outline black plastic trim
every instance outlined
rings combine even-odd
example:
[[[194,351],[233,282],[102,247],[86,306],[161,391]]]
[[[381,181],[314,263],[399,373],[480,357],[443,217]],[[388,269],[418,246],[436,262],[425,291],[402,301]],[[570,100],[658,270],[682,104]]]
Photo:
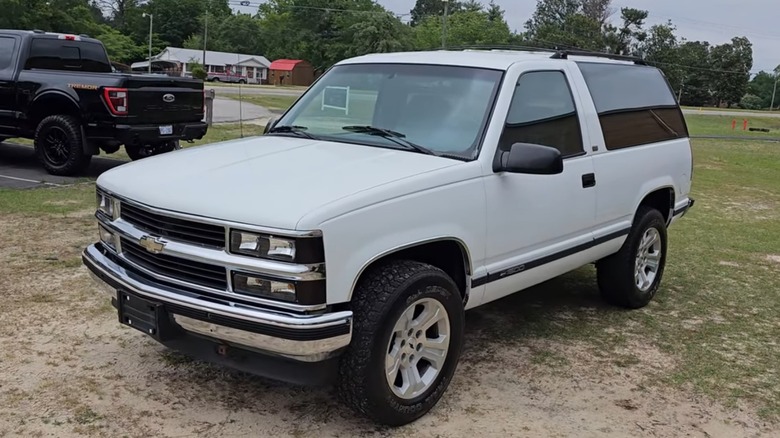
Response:
[[[562,251],[521,264],[516,265],[495,273],[489,273],[485,276],[472,279],[471,288],[477,287],[515,275],[522,273],[527,271],[586,250],[609,241],[626,235],[630,232],[630,228],[611,233],[586,243],[575,246]]]

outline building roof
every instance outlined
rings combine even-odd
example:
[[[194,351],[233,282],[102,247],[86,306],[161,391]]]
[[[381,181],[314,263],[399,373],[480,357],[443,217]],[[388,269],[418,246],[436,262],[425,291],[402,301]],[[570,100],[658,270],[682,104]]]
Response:
[[[295,67],[295,66],[300,63],[304,61],[302,60],[279,59],[272,62],[269,68],[271,70],[288,71],[292,71]]]
[[[254,55],[233,53],[212,51],[206,51],[206,63],[209,65],[221,66],[232,65],[240,65],[248,62],[255,61],[267,69],[271,63],[268,59],[260,55]],[[203,51],[201,50],[168,47],[160,53],[152,58],[153,61],[171,61],[185,63],[195,62],[203,65]],[[149,65],[145,63],[137,63],[132,66],[144,64]]]

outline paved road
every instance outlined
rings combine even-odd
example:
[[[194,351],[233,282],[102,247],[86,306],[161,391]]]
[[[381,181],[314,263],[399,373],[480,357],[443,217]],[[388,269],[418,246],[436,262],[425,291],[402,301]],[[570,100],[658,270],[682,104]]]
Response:
[[[302,94],[304,90],[298,89],[264,87],[257,87],[247,86],[245,87],[241,87],[241,93],[256,95],[285,96],[298,96]],[[205,86],[206,89],[214,89],[218,97],[221,94],[238,94],[240,89],[236,86],[217,86],[207,83]]]
[[[757,117],[760,118],[780,118],[780,112],[755,112],[735,110],[724,111],[714,110],[683,109],[683,113],[692,115],[696,114],[700,115],[717,116],[725,116],[745,118]]]
[[[271,117],[272,113],[266,108],[245,102],[240,102],[237,100],[222,98],[217,93],[217,97],[214,101],[214,113],[213,122],[217,123],[245,121],[250,120]]]
[[[30,188],[44,186],[68,185],[89,179],[95,179],[103,172],[125,163],[125,161],[100,157],[94,157],[90,166],[85,174],[80,177],[61,177],[50,175],[44,170],[35,157],[33,147],[0,143],[0,188]]]

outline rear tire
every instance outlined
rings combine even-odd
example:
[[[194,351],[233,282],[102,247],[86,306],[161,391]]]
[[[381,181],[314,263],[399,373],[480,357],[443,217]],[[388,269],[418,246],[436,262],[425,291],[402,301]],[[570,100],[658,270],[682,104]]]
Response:
[[[83,141],[80,124],[77,118],[69,115],[54,115],[45,118],[40,122],[36,130],[34,144],[36,155],[39,161],[49,174],[61,176],[71,176],[82,172],[90,163],[92,156],[84,153],[83,148]]]
[[[464,309],[459,291],[453,280],[438,268],[414,261],[390,261],[375,267],[360,279],[353,299],[354,329],[352,342],[343,355],[340,364],[338,390],[340,398],[357,412],[385,425],[400,426],[416,420],[432,409],[447,389],[457,366],[462,348],[464,324]]]
[[[611,304],[632,309],[645,307],[656,296],[663,274],[666,260],[667,240],[666,223],[663,216],[658,210],[643,206],[637,212],[634,225],[620,250],[616,253],[597,262],[597,273],[598,283],[602,297]]]

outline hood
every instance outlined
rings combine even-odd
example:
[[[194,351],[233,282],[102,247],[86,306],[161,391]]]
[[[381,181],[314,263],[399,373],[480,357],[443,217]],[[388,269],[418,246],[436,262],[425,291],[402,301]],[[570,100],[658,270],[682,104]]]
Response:
[[[96,182],[99,186],[116,194],[152,207],[207,217],[255,225],[293,230],[302,217],[327,204],[388,183],[454,165],[460,161],[402,150],[278,136],[262,136],[184,149],[129,163],[103,173]]]

